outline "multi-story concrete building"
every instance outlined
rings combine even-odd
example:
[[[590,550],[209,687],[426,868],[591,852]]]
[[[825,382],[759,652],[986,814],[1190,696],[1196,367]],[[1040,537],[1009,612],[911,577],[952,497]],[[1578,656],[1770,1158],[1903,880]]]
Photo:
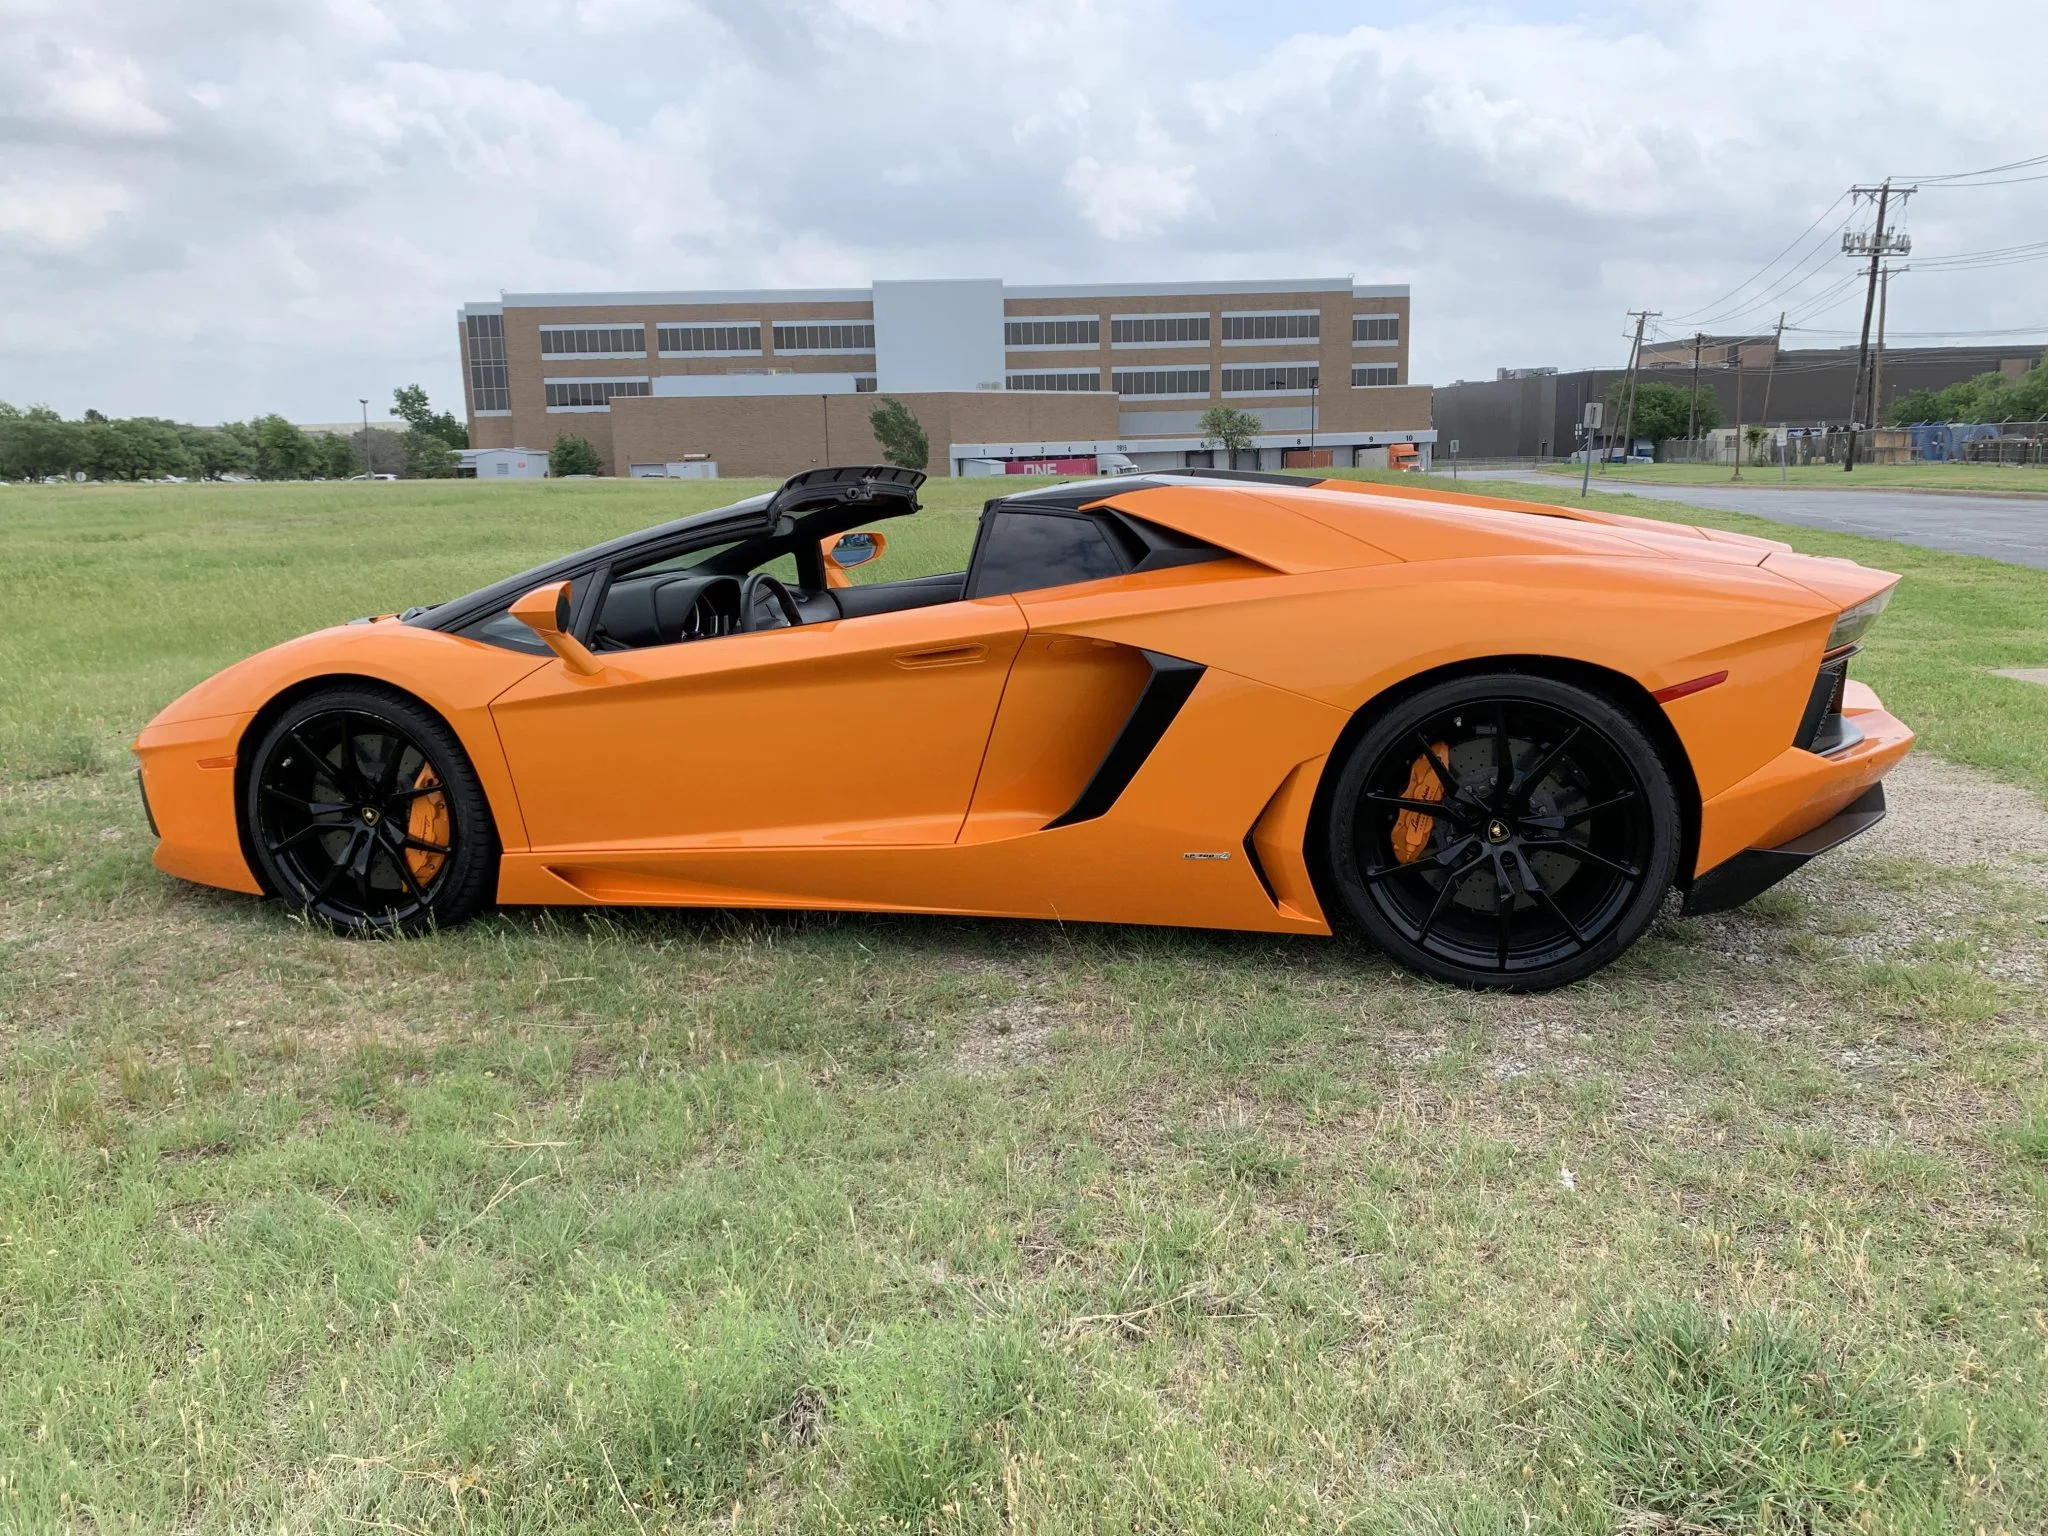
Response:
[[[867,421],[878,393],[901,399],[930,439],[933,474],[984,472],[1011,462],[1122,453],[1150,470],[1221,463],[1197,424],[1210,405],[1237,405],[1257,417],[1259,465],[1383,462],[1390,443],[1432,444],[1429,388],[1409,383],[1410,303],[1407,286],[1358,286],[1348,279],[1025,287],[993,279],[882,281],[861,289],[523,294],[463,306],[458,325],[472,444],[544,450],[564,434],[589,438],[614,476],[651,474],[704,455],[728,474],[784,474],[822,463],[869,461],[879,454]]]

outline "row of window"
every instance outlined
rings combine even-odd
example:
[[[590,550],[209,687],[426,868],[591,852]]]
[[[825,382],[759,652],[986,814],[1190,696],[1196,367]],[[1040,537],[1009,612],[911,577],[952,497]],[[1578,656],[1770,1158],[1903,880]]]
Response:
[[[1306,340],[1320,338],[1320,315],[1317,311],[1300,313],[1223,315],[1221,338],[1224,342],[1262,340]]]
[[[550,380],[544,382],[545,406],[551,410],[607,410],[610,399],[620,396],[647,397],[651,395],[651,379],[643,378]],[[879,382],[875,375],[857,375],[854,380],[855,393],[875,393]]]
[[[1320,338],[1320,311],[1221,314],[1220,339],[1226,343],[1269,341],[1313,341]],[[1210,316],[1179,315],[1111,318],[1111,340],[1114,345],[1180,345],[1206,343],[1211,337]],[[1100,344],[1100,320],[1080,317],[1013,320],[1005,322],[1005,346],[1016,349],[1094,347]],[[1370,344],[1399,343],[1399,315],[1356,315],[1353,320],[1353,342]]]
[[[875,328],[872,322],[822,323],[776,324],[772,328],[775,351],[840,352],[872,352],[875,348]]]
[[[1319,366],[1292,363],[1227,366],[1221,370],[1221,393],[1251,395],[1314,390],[1319,388]],[[1183,369],[1113,370],[1113,387],[1122,395],[1208,395],[1210,371],[1205,368]],[[1099,370],[1041,371],[1007,373],[1005,383],[1008,390],[1036,390],[1094,392],[1102,388]],[[1398,365],[1354,365],[1350,374],[1353,387],[1381,387],[1399,384]]]
[[[732,353],[758,353],[761,348],[761,325],[754,323],[691,326],[662,324],[657,326],[658,349],[663,354]]]
[[[1233,366],[1222,369],[1222,393],[1227,394],[1252,394],[1317,389],[1319,385],[1319,368],[1315,365],[1283,365],[1263,364],[1252,366]]]
[[[1006,375],[1005,385],[1008,390],[1099,391],[1101,387],[1100,371],[1092,369],[1083,371],[1037,372],[1010,373]]]
[[[1204,367],[1180,369],[1119,369],[1112,372],[1112,386],[1120,396],[1207,396],[1210,392],[1210,370]]]
[[[465,322],[471,405],[475,412],[506,412],[510,410],[509,381],[505,358],[502,315],[470,315]]]
[[[1156,316],[1136,318],[1113,318],[1111,325],[1111,344],[1165,345],[1205,342],[1210,339],[1210,318],[1206,315],[1194,316]]]
[[[1055,348],[1085,346],[1097,347],[1100,339],[1100,321],[1096,318],[1011,320],[1005,322],[1005,346],[1012,348]]]
[[[617,396],[645,397],[652,393],[649,379],[640,379],[550,381],[544,385],[546,407],[551,410],[566,409],[606,409],[610,400]]]
[[[637,357],[645,355],[645,326],[636,324],[628,326],[540,326],[541,356],[548,357],[591,356],[620,356]]]
[[[550,325],[539,328],[542,357],[603,356],[645,356],[645,326],[586,326]],[[755,352],[761,349],[761,325],[757,322],[717,325],[657,325],[657,342],[660,352],[681,354]],[[823,352],[872,352],[875,344],[873,322],[775,324],[771,329],[776,351]],[[501,317],[472,317],[501,323]]]

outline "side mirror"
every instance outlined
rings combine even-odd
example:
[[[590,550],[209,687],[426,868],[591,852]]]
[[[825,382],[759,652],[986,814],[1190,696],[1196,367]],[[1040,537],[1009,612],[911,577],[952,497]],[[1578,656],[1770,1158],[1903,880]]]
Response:
[[[847,532],[830,541],[822,541],[828,587],[839,587],[851,585],[844,573],[853,568],[870,563],[881,558],[886,548],[886,539],[881,533],[870,531]]]
[[[514,601],[507,611],[532,630],[562,661],[570,671],[583,675],[593,675],[603,670],[603,665],[568,629],[572,586],[568,580],[539,587]]]

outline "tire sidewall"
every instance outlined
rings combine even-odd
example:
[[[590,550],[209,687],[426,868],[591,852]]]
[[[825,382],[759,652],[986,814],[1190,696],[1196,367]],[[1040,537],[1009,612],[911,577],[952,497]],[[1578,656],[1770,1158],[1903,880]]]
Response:
[[[1661,752],[1628,711],[1602,692],[1538,674],[1502,671],[1460,677],[1431,685],[1392,704],[1355,739],[1344,758],[1329,801],[1325,860],[1344,912],[1388,955],[1411,969],[1466,987],[1535,992],[1567,984],[1602,968],[1629,948],[1654,919],[1676,876],[1683,826],[1672,774]],[[1640,888],[1607,933],[1584,951],[1542,968],[1503,974],[1467,968],[1414,944],[1380,911],[1359,875],[1355,853],[1360,796],[1376,763],[1429,720],[1449,709],[1505,696],[1565,711],[1604,737],[1640,778],[1648,805],[1652,845]]]
[[[467,920],[487,902],[495,886],[499,849],[493,818],[479,780],[458,738],[434,713],[399,693],[366,687],[342,687],[317,691],[296,700],[272,721],[261,737],[243,788],[242,817],[250,856],[265,890],[301,911],[314,912],[266,846],[261,834],[260,799],[267,768],[287,733],[313,717],[341,710],[377,718],[408,735],[425,750],[447,788],[445,800],[455,837],[450,864],[424,911],[397,921],[373,920],[351,924],[324,919],[341,931],[361,934],[414,933]]]

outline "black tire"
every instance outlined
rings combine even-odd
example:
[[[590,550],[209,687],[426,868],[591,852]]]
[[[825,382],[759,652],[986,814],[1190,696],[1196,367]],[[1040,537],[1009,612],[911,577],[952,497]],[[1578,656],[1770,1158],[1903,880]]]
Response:
[[[271,723],[255,747],[245,785],[243,814],[249,847],[268,890],[340,932],[362,935],[414,933],[467,920],[491,900],[498,872],[499,844],[487,801],[471,764],[454,734],[432,713],[395,690],[339,686],[300,698]]]
[[[1597,692],[1538,675],[1505,672],[1460,678],[1431,686],[1391,706],[1358,736],[1341,762],[1327,808],[1327,869],[1345,910],[1386,953],[1407,967],[1470,988],[1536,991],[1571,983],[1606,965],[1630,947],[1653,919],[1676,874],[1683,825],[1671,774],[1658,749],[1626,710]]]

